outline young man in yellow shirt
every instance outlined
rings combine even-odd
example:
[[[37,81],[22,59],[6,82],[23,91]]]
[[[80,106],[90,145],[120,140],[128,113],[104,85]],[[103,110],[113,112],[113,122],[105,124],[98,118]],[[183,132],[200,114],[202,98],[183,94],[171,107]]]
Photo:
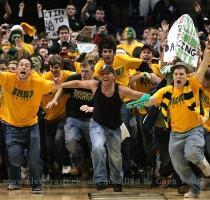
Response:
[[[55,89],[59,88],[59,84],[44,79],[40,77],[37,73],[32,71],[32,64],[30,59],[26,58],[23,58],[19,61],[17,69],[17,73],[4,72],[0,72],[0,84],[4,91],[3,99],[4,101],[1,112],[1,117],[5,126],[5,141],[7,150],[7,154],[9,163],[13,166],[20,167],[23,161],[24,155],[24,149],[27,148],[28,150],[28,157],[30,173],[30,177],[32,189],[32,193],[42,193],[42,189],[40,163],[40,142],[39,129],[37,115],[42,96],[50,92]],[[12,169],[9,164],[9,189],[20,189],[19,182],[17,175]]]
[[[172,70],[173,76],[173,85],[169,85],[157,91],[154,95],[149,98],[145,98],[146,102],[142,103],[147,106],[154,105],[161,105],[161,109],[165,119],[166,124],[167,126],[170,118],[171,131],[169,145],[169,151],[172,163],[176,171],[182,180],[190,186],[190,191],[183,196],[186,198],[194,198],[198,197],[200,190],[200,185],[199,181],[188,164],[189,161],[198,166],[201,170],[205,176],[210,176],[210,166],[205,157],[204,156],[203,150],[205,142],[203,137],[204,131],[202,126],[201,111],[196,108],[199,108],[199,90],[203,81],[204,75],[208,66],[210,55],[210,44],[206,49],[204,54],[203,59],[195,75],[187,78],[188,68],[185,63],[179,62],[173,66]]]
[[[68,99],[68,95],[63,95],[57,102],[57,104],[50,109],[46,109],[47,104],[52,100],[56,92],[55,91],[43,96],[42,101],[42,106],[46,113],[44,120],[45,122],[45,134],[47,153],[47,165],[49,169],[50,173],[50,177],[53,183],[56,181],[60,182],[62,173],[62,166],[66,166],[68,163],[69,157],[67,149],[65,147],[65,143],[64,124],[66,123],[65,110],[65,105]],[[62,70],[63,68],[63,58],[58,54],[54,54],[49,59],[49,64],[50,70],[42,75],[44,79],[53,81],[57,80],[61,83],[65,82],[69,76],[70,76],[76,73],[71,71],[66,70]]]

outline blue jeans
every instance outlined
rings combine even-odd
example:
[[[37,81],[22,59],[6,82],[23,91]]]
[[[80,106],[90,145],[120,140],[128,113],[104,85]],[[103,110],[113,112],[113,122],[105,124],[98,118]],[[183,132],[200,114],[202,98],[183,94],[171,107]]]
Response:
[[[204,151],[204,132],[203,127],[199,126],[195,128],[194,128],[187,132],[183,133],[177,133],[172,131],[170,135],[169,148],[169,152],[173,166],[178,175],[180,176],[181,180],[189,185],[191,190],[195,193],[199,193],[200,189],[200,184],[198,179],[193,172],[188,162],[189,161],[196,165],[201,161],[203,160],[204,156],[203,149]]]
[[[204,137],[205,139],[205,152],[207,155],[208,160],[210,163],[210,132],[205,131]]]
[[[108,153],[108,157],[110,172],[110,178],[113,184],[121,184],[123,176],[122,167],[121,143],[121,133],[120,128],[118,128],[114,130],[108,129],[107,127],[103,126],[91,119],[90,122],[90,134],[92,146],[92,151],[91,153],[93,165],[93,169],[94,173],[93,180],[94,184],[101,182],[107,183],[108,182],[106,165],[107,157],[105,146],[106,143],[106,145]]]
[[[90,119],[82,119],[78,118],[68,117],[66,121],[66,123],[64,127],[65,133],[65,141],[66,147],[70,153],[70,155],[71,161],[73,165],[80,166],[83,159],[83,154],[82,149],[80,143],[79,143],[83,135],[88,145],[90,151],[91,147],[90,136],[89,130],[89,127]]]
[[[34,124],[36,125],[25,127],[17,127],[9,125],[5,125],[5,141],[7,149],[9,165],[9,182],[14,184],[18,183],[19,175],[14,169],[14,167],[20,167],[24,162],[24,150],[27,149],[28,151],[28,158],[30,173],[30,178],[32,187],[36,187],[41,185],[41,178],[42,172],[41,168],[40,151],[40,141],[39,128],[38,124]]]

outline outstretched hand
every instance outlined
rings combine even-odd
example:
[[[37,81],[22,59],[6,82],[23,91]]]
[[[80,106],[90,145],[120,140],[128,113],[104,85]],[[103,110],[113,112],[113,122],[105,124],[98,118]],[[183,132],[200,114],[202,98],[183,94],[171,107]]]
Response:
[[[146,94],[145,92],[145,94],[140,97],[140,98],[135,101],[129,102],[131,103],[126,104],[126,108],[128,109],[135,108],[135,107],[139,109],[143,108],[146,102],[147,104],[148,100],[149,102],[150,94]]]
[[[57,105],[57,101],[51,100],[53,101],[51,101],[46,105],[46,109],[51,109],[52,107]]]

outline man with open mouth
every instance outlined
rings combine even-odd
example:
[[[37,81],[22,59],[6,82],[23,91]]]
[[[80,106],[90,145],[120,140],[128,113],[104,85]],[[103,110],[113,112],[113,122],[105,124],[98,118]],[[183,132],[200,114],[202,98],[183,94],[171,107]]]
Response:
[[[7,153],[9,164],[9,185],[8,189],[13,190],[20,189],[20,177],[13,171],[13,166],[20,167],[23,163],[24,159],[24,150],[26,147],[28,154],[28,158],[30,173],[30,181],[32,189],[32,193],[42,193],[41,174],[40,166],[41,162],[40,157],[40,135],[39,130],[37,113],[41,102],[42,96],[58,88],[59,88],[59,84],[53,82],[42,78],[36,72],[32,71],[32,61],[28,58],[21,58],[18,63],[17,69],[17,73],[5,72],[0,72],[0,84],[4,92],[3,98],[4,100],[1,111],[1,118],[3,122],[4,126],[5,141],[6,145]]]
[[[155,105],[161,105],[161,110],[164,116],[165,123],[167,127],[171,126],[171,129],[169,145],[169,151],[172,163],[181,180],[190,186],[190,191],[183,196],[186,198],[197,198],[201,190],[199,181],[192,170],[189,165],[189,161],[200,168],[204,176],[210,176],[210,166],[204,155],[203,150],[205,142],[204,141],[204,130],[202,124],[202,119],[206,118],[205,114],[209,115],[209,106],[206,113],[205,108],[201,108],[199,96],[204,76],[209,64],[210,52],[210,44],[208,44],[205,50],[202,62],[194,75],[188,76],[189,68],[184,62],[177,62],[171,69],[173,76],[173,83],[162,88],[149,98],[144,99],[144,97],[140,98],[142,99],[141,106],[146,105],[146,106]]]

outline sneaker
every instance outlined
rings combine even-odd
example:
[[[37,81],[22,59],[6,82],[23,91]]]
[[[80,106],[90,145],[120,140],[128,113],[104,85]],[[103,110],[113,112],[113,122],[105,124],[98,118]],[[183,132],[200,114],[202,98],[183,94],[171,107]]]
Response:
[[[71,171],[71,166],[63,166],[62,169],[62,174],[69,174]]]
[[[178,193],[181,194],[185,194],[189,192],[189,186],[185,185],[181,185],[183,186],[178,187]]]
[[[43,191],[41,186],[37,186],[39,187],[33,187],[32,190],[32,194],[43,194]]]
[[[184,194],[184,198],[198,198],[199,194],[197,192],[197,194],[192,192],[191,189],[188,193]]]
[[[113,191],[116,192],[122,192],[122,184],[114,184],[113,187]]]
[[[210,166],[208,162],[205,157],[204,158],[198,165],[198,166],[201,170],[203,174],[205,177],[209,177],[210,175]]]
[[[99,182],[95,184],[97,190],[104,190],[104,189],[108,188],[107,184],[103,182]]]
[[[20,190],[22,188],[18,185],[12,184],[9,184],[8,189],[9,190]]]

